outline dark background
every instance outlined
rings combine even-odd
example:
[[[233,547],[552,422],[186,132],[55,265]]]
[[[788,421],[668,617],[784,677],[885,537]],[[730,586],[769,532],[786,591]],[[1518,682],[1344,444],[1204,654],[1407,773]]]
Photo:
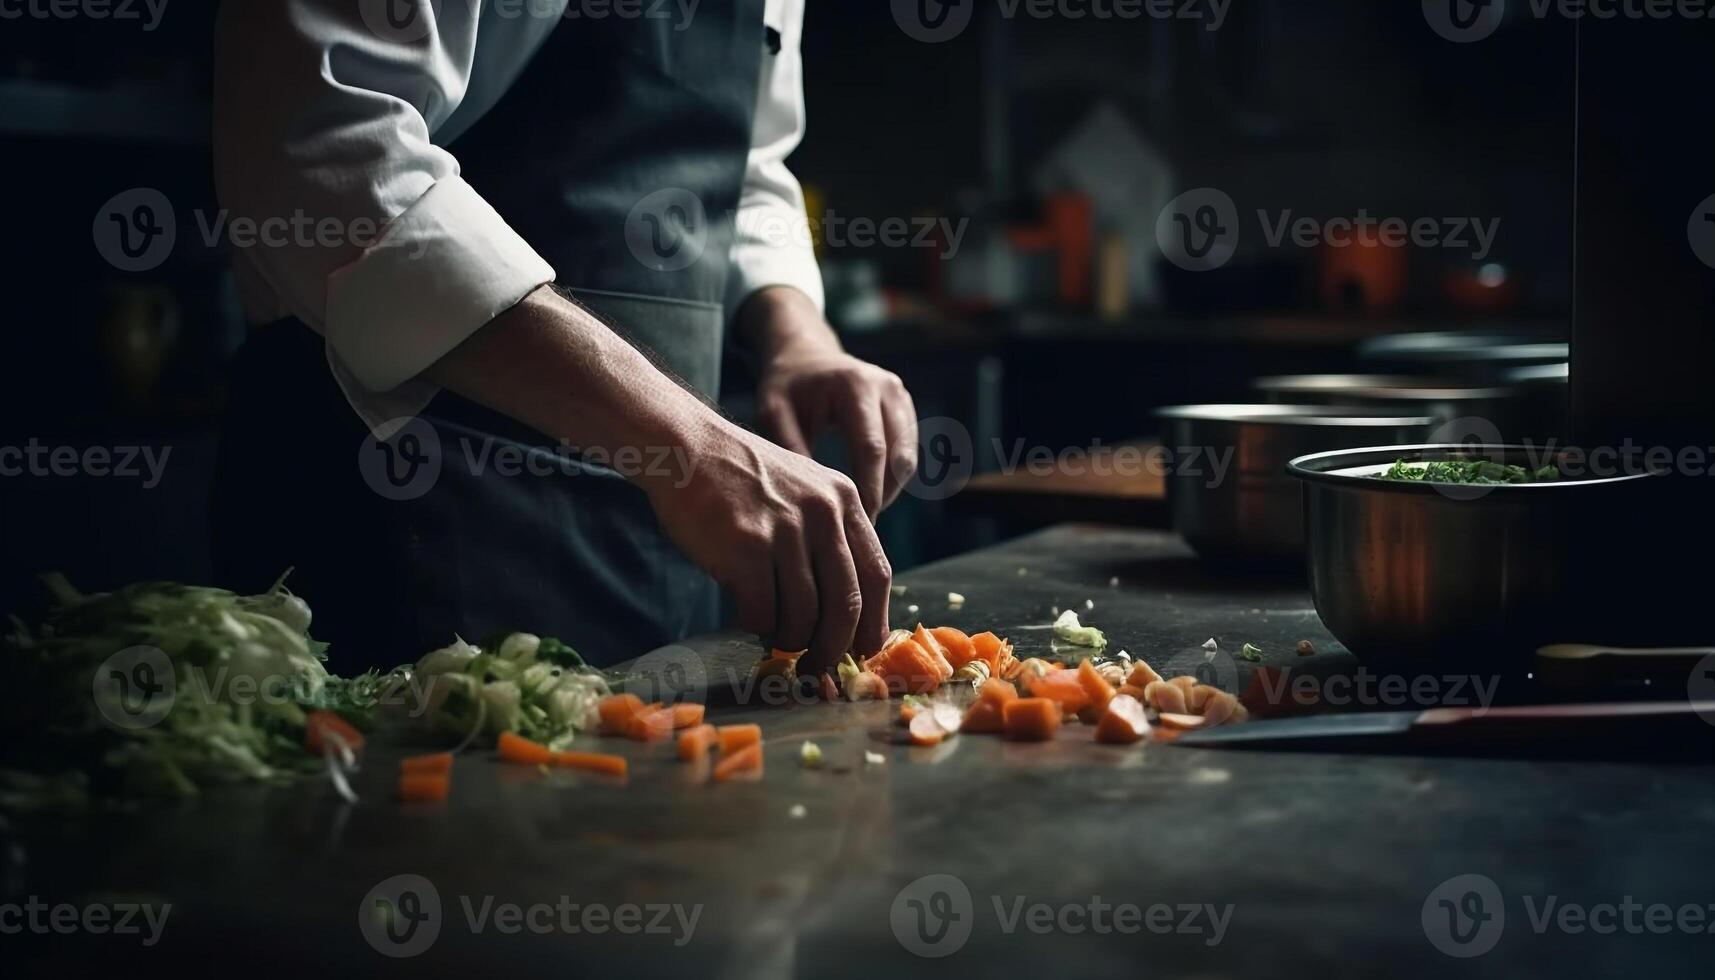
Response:
[[[1050,191],[1067,189],[1040,173],[1064,141],[1098,111],[1114,113],[1165,162],[1173,188],[1221,187],[1247,216],[1262,208],[1311,216],[1479,217],[1501,221],[1494,256],[1508,283],[1504,297],[1475,305],[1449,286],[1475,272],[1468,255],[1420,249],[1406,257],[1404,291],[1378,307],[1348,288],[1326,288],[1321,250],[1267,247],[1251,233],[1226,269],[1197,276],[1161,264],[1155,297],[1106,313],[1056,294],[1051,259],[1022,258],[1000,277],[1004,295],[946,288],[959,262],[927,249],[823,245],[834,318],[853,349],[903,374],[923,415],[958,418],[983,446],[994,437],[1059,448],[1149,435],[1151,408],[1165,404],[1242,398],[1256,374],[1350,368],[1357,340],[1386,332],[1466,326],[1566,339],[1573,321],[1576,36],[1571,22],[1515,17],[1481,43],[1452,45],[1429,30],[1417,3],[1239,1],[1218,33],[1191,22],[1000,19],[986,3],[966,33],[944,44],[921,44],[903,34],[884,4],[811,3],[804,42],[811,132],[793,162],[818,212],[880,219],[937,216],[970,221],[962,247],[1043,223]],[[150,491],[120,478],[0,478],[0,607],[14,607],[39,569],[64,568],[89,589],[147,577],[207,579],[207,495],[227,363],[244,335],[222,248],[203,245],[192,213],[215,211],[206,128],[213,6],[178,0],[151,34],[134,22],[0,22],[0,159],[12,222],[0,241],[9,311],[1,339],[0,443],[172,447],[165,482]],[[92,247],[91,220],[111,195],[140,185],[163,190],[179,214],[179,242],[167,264],[144,275],[117,273]],[[954,501],[907,500],[883,519],[884,538],[901,569],[1017,531],[1021,525],[967,513]],[[1609,114],[1656,135],[1676,121],[1708,145],[1708,87],[1638,109],[1611,88]],[[1689,161],[1660,192],[1663,213],[1685,213],[1703,195]],[[1713,50],[1707,25],[1674,24],[1676,54],[1695,67]],[[1619,45],[1605,79],[1635,82],[1649,47]],[[1102,225],[1134,254],[1154,255],[1155,244]],[[280,481],[315,479],[282,458]],[[1637,178],[1620,153],[1616,181]],[[731,410],[745,413],[741,384]]]

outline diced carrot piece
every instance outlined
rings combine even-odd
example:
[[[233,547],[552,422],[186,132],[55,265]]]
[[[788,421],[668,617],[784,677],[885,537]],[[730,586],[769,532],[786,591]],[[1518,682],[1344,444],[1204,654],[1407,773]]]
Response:
[[[1130,696],[1140,701],[1144,701],[1144,687],[1135,686],[1128,682],[1122,685],[1117,689],[1117,693]]]
[[[1029,682],[1028,691],[1032,697],[1054,699],[1065,711],[1074,713],[1089,703],[1089,695],[1079,679],[1076,671],[1052,671],[1034,679]]]
[[[336,738],[354,753],[363,749],[364,737],[357,729],[336,713],[324,710],[317,710],[307,713],[305,727],[305,748],[312,754],[321,756]]]
[[[1128,695],[1116,695],[1109,703],[1098,723],[1095,738],[1100,742],[1115,744],[1129,744],[1139,741],[1149,732],[1150,726],[1142,703]]]
[[[980,698],[965,712],[960,731],[975,734],[1000,734],[1005,730],[1003,713],[1004,701],[986,698]]]
[[[642,713],[634,717],[625,733],[631,740],[648,742],[657,741],[670,737],[675,728],[675,720],[672,710],[658,707],[645,708]]]
[[[890,690],[908,693],[926,694],[934,692],[951,672],[943,675],[935,663],[936,658],[913,639],[903,639],[878,656],[880,663],[878,672],[887,680]]]
[[[1203,709],[1203,716],[1207,725],[1211,727],[1221,725],[1234,717],[1240,708],[1238,701],[1235,697],[1224,692],[1218,692],[1209,698]]]
[[[1211,694],[1222,693],[1219,688],[1205,684],[1198,684],[1187,690],[1185,698],[1187,713],[1198,714],[1202,713],[1205,704],[1209,701]]]
[[[936,719],[933,711],[923,711],[914,716],[909,725],[909,736],[913,745],[926,747],[939,744],[945,737],[947,733]]]
[[[407,773],[400,774],[398,785],[398,794],[401,801],[416,803],[437,803],[446,801],[450,791],[450,773]]]
[[[1002,661],[1012,653],[1012,645],[992,632],[984,632],[970,637],[974,657],[988,662],[994,674],[999,675]]]
[[[553,764],[560,767],[577,769],[620,777],[626,776],[628,768],[627,760],[622,756],[607,754],[580,752],[555,752],[553,756]]]
[[[1145,702],[1161,712],[1176,713],[1186,713],[1185,692],[1181,687],[1164,681],[1152,682],[1145,689]]]
[[[1207,723],[1202,716],[1187,714],[1164,712],[1159,715],[1162,724],[1168,728],[1180,730],[1191,730],[1204,727]]]
[[[733,754],[747,747],[761,744],[761,726],[754,724],[721,725],[718,729],[718,742],[721,754],[725,756]]]
[[[982,684],[978,695],[979,701],[989,701],[998,705],[1015,699],[1019,696],[1016,687],[1009,682],[996,678],[992,678]]]
[[[952,627],[933,627],[929,632],[940,644],[947,660],[956,670],[977,657],[975,645],[971,637],[959,629]]]
[[[694,727],[702,724],[705,716],[705,706],[698,703],[679,703],[671,706],[670,711],[674,730]]]
[[[763,768],[762,747],[760,741],[746,745],[730,755],[724,755],[713,771],[713,779],[718,782],[726,780],[742,772],[761,772]]]
[[[1166,682],[1183,690],[1188,691],[1197,684],[1197,678],[1193,675],[1177,675]]]
[[[1162,676],[1148,664],[1140,660],[1135,663],[1130,673],[1126,679],[1126,683],[1141,690],[1151,683],[1163,680]]]
[[[554,754],[548,747],[510,732],[502,732],[498,738],[497,747],[500,758],[506,762],[529,765],[540,765],[552,763]]]
[[[704,724],[685,730],[679,735],[677,745],[678,757],[684,761],[691,762],[705,757],[718,741],[718,730],[712,725]]]
[[[645,707],[640,698],[634,694],[623,693],[606,696],[599,701],[597,706],[600,729],[604,734],[623,735],[627,734],[635,718],[643,712]]]
[[[898,723],[903,726],[908,726],[914,720],[920,709],[919,705],[910,701],[906,701],[902,703],[898,713]]]
[[[1090,659],[1081,661],[1077,670],[1077,678],[1089,698],[1089,705],[1100,711],[1106,707],[1107,703],[1115,694],[1114,687],[1106,681],[1095,668]]]
[[[453,766],[454,758],[451,751],[431,754],[412,756],[402,759],[400,765],[401,774],[443,774],[449,772]]]
[[[1105,705],[1099,706],[1092,703],[1086,705],[1078,710],[1075,715],[1077,721],[1082,724],[1096,726],[1105,710]]]
[[[1005,733],[1008,739],[1038,741],[1051,739],[1058,728],[1061,720],[1061,706],[1052,699],[1041,697],[1030,697],[1006,702],[1002,708]]]
[[[943,682],[952,676],[955,668],[949,661],[941,644],[928,630],[919,625],[912,636],[912,640],[926,654],[929,665],[939,681]]]

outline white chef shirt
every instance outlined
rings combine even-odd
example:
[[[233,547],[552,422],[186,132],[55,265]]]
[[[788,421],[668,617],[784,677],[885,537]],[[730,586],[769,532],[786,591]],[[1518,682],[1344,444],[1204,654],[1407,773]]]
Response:
[[[255,221],[264,239],[235,250],[235,276],[246,317],[257,324],[294,316],[325,336],[329,364],[353,408],[383,438],[426,405],[437,389],[417,375],[556,273],[460,175],[459,162],[445,147],[497,103],[553,28],[578,29],[560,0],[228,0],[218,17],[214,120],[215,177],[230,229]],[[770,284],[796,287],[822,305],[822,282],[810,244],[801,188],[784,163],[806,130],[800,46],[804,0],[766,0],[765,24],[780,32],[781,50],[764,56],[751,146],[735,226],[728,313],[753,292]],[[387,3],[410,15],[412,2],[425,5],[402,22],[386,20]],[[675,0],[672,15],[682,17],[689,0]],[[602,289],[602,283],[564,283],[571,288]]]

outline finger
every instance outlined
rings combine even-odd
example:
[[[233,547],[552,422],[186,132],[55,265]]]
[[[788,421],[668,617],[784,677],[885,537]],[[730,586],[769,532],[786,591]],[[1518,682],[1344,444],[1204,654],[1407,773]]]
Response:
[[[810,537],[818,600],[818,616],[809,648],[800,667],[801,672],[820,673],[832,668],[851,647],[862,608],[863,594],[847,540],[841,505],[835,501],[829,501],[811,513]]]
[[[759,407],[759,419],[766,434],[780,446],[800,455],[811,456],[811,450],[804,428],[790,400],[781,393],[764,396]]]
[[[816,584],[808,545],[801,527],[790,533],[781,533],[776,549],[772,584],[775,594],[776,620],[774,626],[777,647],[790,652],[802,651],[810,646],[818,609]]]
[[[895,380],[896,391],[882,394],[882,408],[888,448],[887,481],[884,491],[883,510],[894,502],[915,474],[918,463],[918,429],[913,400],[902,384]]]
[[[868,387],[854,383],[842,392],[838,402],[839,423],[846,440],[852,467],[852,477],[858,489],[863,510],[872,520],[878,515],[882,505],[888,454],[888,445],[879,398]]]
[[[861,611],[851,645],[852,652],[867,657],[879,652],[888,631],[892,569],[872,523],[853,510],[847,515],[846,534],[862,595]]]

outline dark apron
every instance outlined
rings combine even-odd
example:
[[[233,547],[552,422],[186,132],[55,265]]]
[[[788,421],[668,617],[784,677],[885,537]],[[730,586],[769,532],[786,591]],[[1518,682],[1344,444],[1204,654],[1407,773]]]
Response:
[[[461,635],[473,642],[515,628],[559,637],[602,666],[719,625],[719,589],[663,536],[643,493],[612,469],[448,391],[438,395],[416,422],[384,444],[375,443],[330,376],[321,338],[295,321],[256,329],[237,359],[213,510],[217,575],[226,587],[259,591],[287,566],[296,566],[290,583],[315,609],[314,635],[333,642],[332,665],[341,672],[408,661]],[[466,178],[556,269],[560,282],[669,371],[712,401],[718,396],[729,252],[767,41],[760,0],[705,0],[687,30],[653,17],[562,20],[500,102],[451,145]],[[627,465],[657,465],[654,446]]]

